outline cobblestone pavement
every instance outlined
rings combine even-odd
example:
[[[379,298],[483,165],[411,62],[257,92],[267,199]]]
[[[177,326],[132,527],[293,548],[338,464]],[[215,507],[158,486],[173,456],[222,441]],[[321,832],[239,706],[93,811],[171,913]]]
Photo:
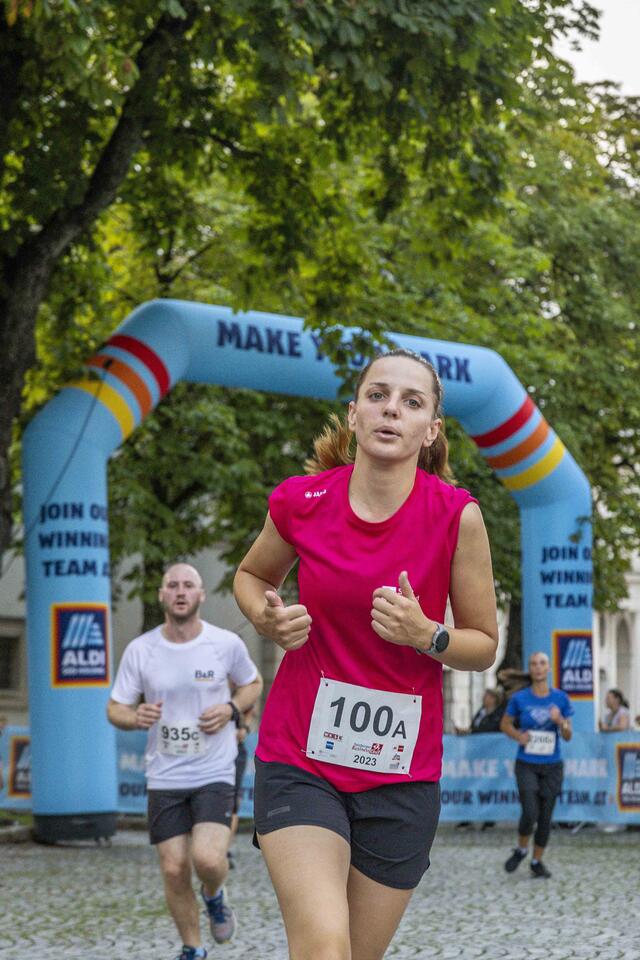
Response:
[[[554,875],[551,880],[531,879],[526,862],[515,874],[507,875],[502,867],[513,840],[513,830],[500,826],[490,831],[457,831],[448,825],[440,828],[432,854],[432,867],[417,890],[386,957],[446,960],[640,960],[640,832],[603,834],[589,828],[574,836],[564,829],[553,831],[547,862]],[[119,831],[109,849],[85,844],[51,848],[26,843],[0,846],[0,958],[8,960],[173,960],[178,951],[176,934],[163,901],[155,852],[148,846],[145,832]],[[210,948],[210,960],[287,960],[286,942],[277,905],[261,856],[251,847],[249,834],[242,834],[236,844],[237,867],[230,875],[228,889],[239,919],[238,935],[232,944]]]

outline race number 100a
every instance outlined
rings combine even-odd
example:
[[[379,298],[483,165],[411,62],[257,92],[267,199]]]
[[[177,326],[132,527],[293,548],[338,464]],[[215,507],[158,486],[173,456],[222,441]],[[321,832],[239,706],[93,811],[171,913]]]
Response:
[[[372,689],[352,684],[322,678],[319,684],[310,725],[306,755],[330,763],[384,773],[408,773],[419,727],[421,711],[421,697],[411,694],[404,694]]]

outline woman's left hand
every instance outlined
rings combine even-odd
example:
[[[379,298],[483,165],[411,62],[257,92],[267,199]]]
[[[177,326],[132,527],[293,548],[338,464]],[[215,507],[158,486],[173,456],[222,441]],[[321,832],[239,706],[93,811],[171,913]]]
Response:
[[[379,587],[373,593],[373,606],[371,612],[373,630],[384,639],[394,644],[411,646],[417,649],[429,646],[429,626],[432,622],[423,613],[409,581],[407,571],[402,571],[399,577],[399,593],[390,587]],[[435,622],[432,627],[435,631]]]

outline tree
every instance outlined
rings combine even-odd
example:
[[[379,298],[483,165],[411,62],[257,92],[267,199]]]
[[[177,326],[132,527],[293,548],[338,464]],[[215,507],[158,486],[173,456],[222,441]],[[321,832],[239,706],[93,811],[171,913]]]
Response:
[[[456,154],[498,178],[502,157],[496,138],[484,139],[481,128],[505,105],[520,100],[519,75],[536,53],[549,48],[554,34],[570,29],[593,30],[594,9],[580,0],[546,0],[526,5],[514,0],[455,0],[420,0],[371,0],[356,4],[346,0],[220,0],[167,0],[76,4],[75,0],[5,0],[6,19],[0,26],[0,132],[2,232],[0,236],[0,330],[5,348],[0,363],[0,555],[11,539],[11,485],[8,458],[13,423],[20,411],[25,376],[36,360],[34,327],[55,275],[76,246],[88,242],[104,212],[120,200],[151,197],[147,179],[169,162],[187,178],[205,170],[222,172],[230,182],[240,179],[260,211],[248,235],[252,250],[276,275],[294,268],[320,220],[330,219],[339,197],[314,193],[314,177],[335,158],[354,158],[363,144],[374,150],[381,177],[370,203],[383,217],[399,202],[406,180],[406,153],[417,130],[423,134],[425,168],[435,172]],[[319,298],[313,319],[336,323],[336,304]],[[252,297],[251,274],[245,273],[244,301]]]

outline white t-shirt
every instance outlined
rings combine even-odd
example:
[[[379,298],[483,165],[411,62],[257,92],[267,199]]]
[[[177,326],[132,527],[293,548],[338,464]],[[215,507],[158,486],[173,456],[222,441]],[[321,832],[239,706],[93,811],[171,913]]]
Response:
[[[213,782],[235,784],[236,726],[230,721],[216,734],[208,735],[198,730],[198,717],[206,708],[229,701],[231,694],[228,678],[238,687],[256,680],[257,670],[242,639],[238,635],[204,622],[202,632],[191,641],[179,643],[166,640],[159,626],[133,640],[126,648],[119,666],[111,696],[117,702],[129,705],[137,704],[142,696],[147,703],[163,702],[161,719],[150,728],[147,741],[146,770],[149,789],[191,789]]]

